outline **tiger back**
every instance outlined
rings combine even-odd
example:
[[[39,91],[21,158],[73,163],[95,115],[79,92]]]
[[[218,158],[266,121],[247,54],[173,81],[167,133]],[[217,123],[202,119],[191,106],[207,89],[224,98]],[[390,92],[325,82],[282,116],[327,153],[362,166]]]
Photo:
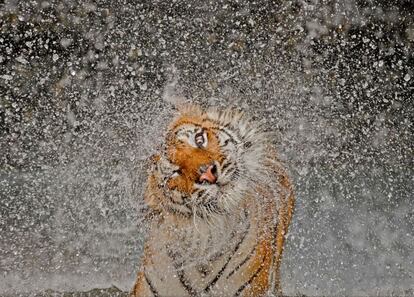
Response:
[[[153,215],[151,220],[140,269],[131,296],[263,296],[269,294],[281,294],[280,267],[284,243],[294,206],[294,196],[289,180],[270,143],[268,134],[241,113],[230,109],[221,111],[214,109],[203,110],[196,106],[190,105],[181,108],[178,114],[168,128],[164,148],[152,159],[144,198]]]

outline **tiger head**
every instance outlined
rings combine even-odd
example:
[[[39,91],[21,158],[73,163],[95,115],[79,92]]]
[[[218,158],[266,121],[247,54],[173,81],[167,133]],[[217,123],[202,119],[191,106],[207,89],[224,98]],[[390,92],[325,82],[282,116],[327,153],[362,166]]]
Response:
[[[162,198],[149,197],[153,206],[166,209],[187,216],[207,217],[214,214],[225,214],[229,212],[242,201],[248,191],[254,189],[261,172],[265,148],[265,133],[250,121],[240,112],[228,109],[221,111],[214,109],[203,110],[196,106],[187,106],[179,110],[178,116],[171,122],[166,137],[165,146],[162,153],[154,158],[154,163],[150,175],[150,184],[157,185],[157,191],[148,191]]]

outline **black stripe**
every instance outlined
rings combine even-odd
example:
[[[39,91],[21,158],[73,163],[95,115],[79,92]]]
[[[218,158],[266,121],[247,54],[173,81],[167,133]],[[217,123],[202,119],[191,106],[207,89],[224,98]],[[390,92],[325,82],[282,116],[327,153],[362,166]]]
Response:
[[[185,205],[185,202],[183,198],[183,196],[182,194],[180,198],[182,199],[181,203],[180,201],[177,201],[170,196],[172,195],[165,194],[173,204],[181,205]]]
[[[194,288],[192,288],[189,282],[184,273],[183,269],[177,269],[176,267],[178,276],[180,282],[190,296],[196,296],[198,295]]]
[[[180,215],[185,217],[188,218],[192,217],[193,213],[192,213],[191,209],[187,208],[189,207],[186,208],[190,210],[190,213],[181,211],[181,210],[175,208],[174,209],[172,205],[165,205],[166,208],[170,211],[177,215]]]
[[[229,168],[226,172],[222,171],[222,175],[225,175],[234,174],[238,169],[236,161],[234,164],[234,167]]]
[[[176,201],[167,193],[165,193],[164,196],[167,196],[168,200],[170,201],[172,205],[178,205],[183,206],[190,212],[184,212],[177,209],[175,209],[170,205],[166,205],[168,208],[176,213],[182,214],[188,217],[192,215],[192,210],[188,205],[188,203],[182,198],[184,197],[181,193],[181,199],[184,201],[180,202]],[[158,187],[164,194],[164,188],[160,185],[158,185]]]
[[[243,261],[238,264],[227,276],[226,279],[228,279],[242,266],[249,260],[251,259],[254,254],[255,251],[257,246],[254,246],[252,250]]]
[[[171,260],[175,270],[176,270],[178,277],[179,280],[184,289],[185,289],[190,296],[194,297],[198,295],[195,289],[191,287],[190,283],[186,276],[182,267],[180,267],[180,265],[175,259],[176,254],[175,254],[170,250],[166,247],[167,248],[167,252],[168,258],[169,256]]]
[[[223,165],[222,166],[221,171],[223,172],[228,166],[232,165],[232,162],[230,160],[226,159],[227,162]]]
[[[252,146],[252,142],[248,141],[246,142],[245,142],[243,146],[244,146],[245,149],[247,149],[251,147]]]
[[[212,281],[208,284],[204,290],[204,292],[208,292],[216,283],[219,280],[223,273],[226,268],[236,252],[237,252],[247,235],[249,230],[250,230],[250,224],[249,222],[241,238],[237,243],[231,254],[224,265],[220,270]]]
[[[220,207],[218,206],[216,201],[210,201],[209,203],[205,204],[205,207],[209,209],[208,210],[212,213],[220,214],[224,214],[225,213],[222,209],[218,208]]]
[[[261,264],[255,273],[251,276],[249,280],[240,287],[236,292],[234,296],[239,296],[246,287],[249,286],[254,279],[260,272],[263,268],[264,267],[263,262]]]
[[[205,189],[201,189],[197,194],[197,199],[201,199],[202,198],[202,194],[203,196],[206,192],[206,190]]]
[[[174,204],[185,205],[185,202],[183,198],[184,196],[183,197],[182,193],[180,197],[182,201],[178,201],[176,200],[172,197],[170,197],[170,199],[173,203],[174,201]],[[171,195],[166,194],[169,196]]]
[[[224,126],[222,127],[229,128],[231,124],[232,123],[227,122],[229,123],[224,124]]]
[[[239,142],[238,140],[240,140],[236,138],[226,129],[220,128],[218,129],[221,133],[222,132],[228,136],[231,142],[235,143],[236,144],[240,143]],[[237,136],[239,136],[238,134]],[[237,132],[236,133],[237,135]]]
[[[158,292],[153,285],[151,281],[150,281],[148,276],[144,273],[145,280],[147,283],[154,297],[156,297],[160,296]]]
[[[222,131],[226,133],[228,135],[232,137],[234,141],[233,142],[237,144],[244,142],[245,136],[240,134],[240,130],[238,129],[229,129],[228,126],[226,126],[223,128],[219,130]],[[231,133],[234,134],[236,135],[231,135]],[[226,130],[228,131],[225,131]]]
[[[181,202],[174,200],[172,196],[167,193],[167,194],[164,195],[167,196],[168,196],[169,201],[173,203],[172,204],[180,205],[183,206],[187,207],[187,208],[191,213],[191,210],[186,204],[184,200]],[[181,198],[182,200],[182,197]]]

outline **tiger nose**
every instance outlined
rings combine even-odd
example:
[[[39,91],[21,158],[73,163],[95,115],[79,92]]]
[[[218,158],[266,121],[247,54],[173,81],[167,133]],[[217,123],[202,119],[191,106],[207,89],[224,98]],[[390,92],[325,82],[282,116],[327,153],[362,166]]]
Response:
[[[217,169],[216,165],[212,164],[213,165],[204,165],[199,168],[201,174],[199,178],[199,182],[203,182],[206,181],[211,184],[212,184],[216,183],[217,179]]]

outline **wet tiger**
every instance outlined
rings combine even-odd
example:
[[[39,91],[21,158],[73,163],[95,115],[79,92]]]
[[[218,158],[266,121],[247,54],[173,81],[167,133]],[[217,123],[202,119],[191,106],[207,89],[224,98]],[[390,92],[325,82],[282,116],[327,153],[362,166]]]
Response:
[[[294,195],[288,177],[271,144],[267,133],[242,113],[234,110],[203,109],[197,106],[189,105],[180,108],[178,114],[169,126],[164,147],[159,154],[152,157],[144,199],[153,213],[138,276],[130,296],[260,296],[281,294],[280,269],[283,247],[294,206]]]

